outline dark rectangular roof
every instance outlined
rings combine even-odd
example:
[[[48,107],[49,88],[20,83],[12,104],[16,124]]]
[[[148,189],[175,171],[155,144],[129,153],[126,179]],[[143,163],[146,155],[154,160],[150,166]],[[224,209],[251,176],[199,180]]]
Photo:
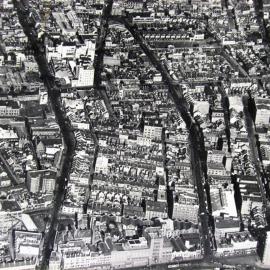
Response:
[[[0,106],[5,106],[12,107],[14,109],[18,109],[20,108],[18,104],[18,103],[12,100],[0,100]]]
[[[16,202],[18,201],[8,200],[2,200],[4,201],[0,201],[0,205],[2,206],[2,210],[5,211],[9,212],[8,211],[12,212],[15,211],[20,211],[21,209],[18,203]]]

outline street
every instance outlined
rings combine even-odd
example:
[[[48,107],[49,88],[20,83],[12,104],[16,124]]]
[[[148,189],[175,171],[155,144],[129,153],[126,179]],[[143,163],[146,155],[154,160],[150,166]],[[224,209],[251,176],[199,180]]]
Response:
[[[251,154],[251,158],[256,170],[256,177],[259,189],[262,197],[262,201],[265,206],[267,202],[266,193],[262,179],[261,168],[261,164],[257,147],[255,135],[255,127],[251,116],[249,110],[249,97],[247,96],[243,96],[244,113],[245,117],[246,128],[248,133],[249,147],[250,145]]]
[[[191,162],[192,166],[193,176],[197,190],[199,201],[199,207],[200,219],[202,235],[202,244],[204,252],[204,256],[207,261],[212,259],[212,251],[210,241],[209,231],[208,224],[208,212],[206,204],[204,187],[203,178],[204,180],[203,171],[206,160],[203,160],[204,154],[204,139],[202,131],[199,126],[194,120],[191,115],[189,111],[189,107],[188,103],[185,99],[182,94],[182,90],[179,83],[173,81],[173,80],[165,68],[152,49],[150,49],[146,41],[143,39],[138,31],[130,22],[126,17],[122,17],[122,22],[130,32],[134,38],[139,44],[144,52],[149,58],[153,66],[161,73],[164,83],[168,85],[169,92],[176,106],[176,108],[179,112],[185,123],[190,135],[189,136],[191,152]]]
[[[44,44],[38,39],[36,31],[33,25],[28,23],[29,10],[24,7],[23,3],[13,0],[14,7],[16,8],[20,23],[23,29],[25,34],[28,38],[34,52],[34,56],[39,68],[43,82],[48,92],[49,99],[62,135],[64,142],[64,151],[62,162],[60,165],[60,174],[56,180],[56,187],[54,193],[53,207],[50,216],[51,222],[49,226],[49,230],[45,233],[44,244],[42,252],[42,258],[39,267],[41,269],[48,269],[50,257],[58,224],[59,213],[65,198],[66,188],[73,159],[76,143],[75,137],[68,118],[66,117],[64,109],[62,105],[60,93],[55,83],[55,79],[50,70],[44,51]]]
[[[4,157],[3,156],[3,151],[4,150],[0,151],[0,164],[1,166],[5,171],[9,177],[11,181],[14,186],[18,185],[20,182],[16,175],[15,174],[12,170],[11,168]]]
[[[101,85],[102,81],[101,74],[103,66],[103,62],[105,49],[105,42],[108,30],[108,21],[111,14],[113,2],[113,0],[107,0],[104,5],[103,11],[101,16],[99,33],[96,42],[96,47],[94,63],[95,72],[94,77],[94,86],[97,93],[103,100],[105,104],[108,111],[109,115],[112,119],[116,119],[115,115],[109,100],[105,87]]]

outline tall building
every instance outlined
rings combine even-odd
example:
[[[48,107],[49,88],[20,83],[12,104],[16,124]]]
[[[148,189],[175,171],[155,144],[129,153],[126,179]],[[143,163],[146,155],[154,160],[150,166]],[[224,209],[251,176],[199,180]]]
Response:
[[[43,178],[42,187],[42,192],[53,192],[53,191],[55,187],[55,183],[56,179],[54,176],[54,178],[48,177],[50,178]]]
[[[146,208],[145,217],[146,219],[150,219],[155,217],[166,218],[168,217],[167,208],[167,202],[162,201],[158,201],[154,202],[155,201],[149,201],[149,199],[146,203]]]
[[[182,220],[188,220],[193,222],[196,223],[198,222],[198,215],[199,207],[197,204],[187,203],[174,203],[173,210],[173,218],[176,218]]]
[[[270,122],[270,111],[268,107],[269,106],[264,106],[265,108],[261,108],[263,107],[263,105],[260,105],[260,107],[258,106],[257,108],[256,119],[255,121],[256,125],[261,126],[266,125],[264,126],[268,126]]]
[[[12,201],[6,200],[0,202],[0,220],[5,222],[0,222],[0,233],[3,234],[8,232],[12,226],[13,226],[18,223],[18,218],[21,214],[21,209],[16,201]],[[12,210],[12,211],[10,210],[11,208]]]
[[[240,221],[238,217],[222,216],[215,218],[215,237],[217,241],[218,241],[228,233],[240,232]]]
[[[268,231],[266,235],[266,237],[264,249],[263,255],[262,262],[265,266],[269,266],[270,269],[270,231]]]
[[[4,9],[14,9],[14,6],[12,1],[10,0],[3,0],[2,5]]]
[[[172,252],[172,247],[169,241],[166,237],[163,236],[162,231],[160,227],[150,227],[145,230],[146,236],[147,241],[148,239],[148,243],[150,250],[150,264],[164,263],[167,262],[171,260]]]
[[[97,157],[95,169],[95,172],[98,173],[108,174],[108,165],[109,161],[107,157],[101,156],[102,157]]]
[[[94,82],[94,68],[91,66],[80,66],[78,70],[78,76],[77,87],[82,87],[93,86]]]
[[[29,191],[30,192],[34,193],[38,193],[40,189],[40,177],[37,175],[30,175],[29,171],[28,174],[26,184]]]
[[[44,192],[49,192],[47,193],[53,192],[53,191],[55,187],[56,176],[56,172],[51,170],[40,170],[38,171],[32,171],[28,172],[27,177],[27,182],[26,180],[28,190],[33,193],[37,193],[41,191]]]
[[[269,10],[270,8],[270,0],[263,0],[263,7],[266,11],[266,9]]]
[[[144,128],[144,134],[143,132],[144,137],[152,139],[161,140],[162,134],[162,126],[156,125],[145,125]]]

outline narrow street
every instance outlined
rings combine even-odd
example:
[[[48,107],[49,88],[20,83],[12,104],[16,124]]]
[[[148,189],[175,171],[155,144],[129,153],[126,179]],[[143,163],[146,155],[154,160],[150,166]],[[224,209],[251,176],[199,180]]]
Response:
[[[165,68],[162,63],[155,54],[149,47],[146,41],[142,37],[138,31],[130,22],[127,17],[122,17],[121,21],[130,32],[134,38],[139,44],[141,48],[148,57],[153,65],[161,74],[164,82],[169,88],[169,92],[175,104],[177,109],[180,113],[185,123],[190,135],[189,136],[191,152],[191,161],[194,181],[197,189],[199,200],[199,208],[201,228],[202,233],[201,234],[202,240],[201,240],[203,248],[205,261],[208,261],[212,259],[212,251],[210,241],[209,231],[208,224],[208,212],[206,204],[205,194],[204,187],[204,182],[203,167],[206,160],[204,160],[204,139],[202,131],[200,127],[194,120],[191,115],[189,111],[189,106],[186,100],[182,94],[182,90],[179,83],[173,81],[173,80]]]
[[[231,143],[230,126],[230,111],[229,106],[230,106],[229,102],[229,98],[225,90],[224,89],[223,85],[220,85],[219,87],[219,91],[221,95],[222,98],[221,103],[222,101],[222,106],[224,114],[225,131],[226,135],[227,141],[228,152],[231,152]]]
[[[221,57],[222,55],[232,67],[233,69],[237,70],[242,77],[245,77],[250,78],[249,74],[244,70],[244,69],[232,56],[223,48],[221,53]]]
[[[88,188],[86,192],[85,200],[83,208],[84,213],[86,214],[91,194],[91,186],[93,181],[93,177],[94,175],[96,162],[99,150],[98,138],[94,130],[92,122],[89,116],[89,112],[85,103],[84,109],[85,115],[86,118],[89,124],[89,130],[92,138],[94,142],[95,146],[94,158],[92,164],[88,165],[90,166],[90,172],[88,182]]]
[[[171,220],[172,219],[173,213],[174,200],[174,196],[173,191],[169,185],[168,180],[169,180],[168,177],[167,158],[167,151],[165,135],[165,130],[163,127],[162,133],[162,137],[161,141],[162,145],[163,165],[163,166],[165,173],[165,183],[166,187],[167,205],[168,216]]]
[[[1,150],[0,153],[0,165],[4,170],[7,174],[11,181],[14,186],[18,185],[20,183],[19,180],[7,162],[3,155],[3,150]]]
[[[263,0],[253,0],[255,11],[256,16],[258,24],[259,24],[260,30],[262,37],[262,38],[265,43],[265,45],[269,46],[269,35],[267,31],[264,19],[263,8]]]
[[[239,72],[239,76],[244,77],[250,78],[249,74],[246,71],[231,55],[228,51],[228,49],[231,47],[228,45],[226,46],[222,45],[220,55],[230,64],[233,69],[238,71]],[[207,31],[208,35],[212,36],[216,41],[219,44],[221,44],[221,40],[220,39],[217,35],[213,34],[213,29],[209,26],[206,31]]]
[[[95,89],[98,94],[103,100],[108,111],[109,115],[112,119],[115,119],[114,111],[113,110],[108,97],[105,86],[102,85],[102,80],[101,75],[103,64],[104,53],[105,47],[105,43],[108,30],[108,21],[112,10],[113,0],[107,0],[104,5],[102,13],[100,20],[100,27],[98,35],[96,41],[96,47],[94,63],[95,72],[94,79],[94,85]],[[84,107],[85,115],[87,120],[89,124],[89,129],[90,133],[95,145],[95,150],[93,163],[90,166],[90,173],[88,183],[88,188],[86,192],[85,200],[83,208],[84,213],[88,212],[87,211],[88,205],[91,194],[91,185],[93,180],[95,165],[99,150],[98,137],[94,130],[92,121],[89,116],[89,112],[85,101]]]
[[[108,24],[109,18],[111,15],[113,0],[107,0],[105,2],[103,10],[100,21],[100,28],[98,34],[98,36],[96,42],[96,47],[94,63],[95,72],[94,79],[94,87],[97,93],[103,100],[105,104],[108,111],[109,115],[112,119],[116,118],[109,99],[106,91],[106,87],[102,85],[102,80],[101,75],[103,66],[103,62],[105,50],[105,45],[108,29]]]
[[[35,160],[36,164],[38,170],[41,170],[42,168],[40,161],[37,154],[36,147],[34,143],[34,142],[31,132],[28,118],[26,116],[25,119],[25,123],[27,135],[28,142],[29,141],[33,156],[34,160]]]
[[[251,158],[256,170],[256,177],[258,185],[262,198],[263,205],[266,206],[267,201],[266,197],[266,193],[264,185],[262,181],[262,175],[261,164],[257,147],[256,140],[255,127],[251,116],[249,110],[249,98],[246,94],[243,98],[244,111],[246,127],[248,133],[249,147],[250,145],[251,154]]]
[[[1,83],[0,101],[1,131],[0,168],[2,173],[0,206],[2,211],[0,269],[21,270],[114,270],[119,269],[142,270],[227,269],[244,270],[270,268],[270,136],[270,0],[172,1],[120,1],[114,0],[92,1],[52,1],[2,0],[0,23],[2,28],[0,49]]]
[[[65,197],[67,184],[75,150],[76,141],[69,120],[65,114],[64,108],[62,107],[61,96],[59,91],[55,83],[55,79],[50,70],[44,51],[44,45],[37,37],[37,33],[33,25],[29,23],[29,12],[28,8],[24,6],[22,2],[13,0],[13,3],[18,15],[20,23],[31,45],[34,52],[34,56],[39,68],[43,82],[48,92],[49,99],[51,103],[55,116],[56,120],[59,125],[64,142],[64,155],[60,169],[60,175],[56,178],[56,183],[53,202],[54,206],[50,215],[51,222],[49,226],[49,230],[45,233],[44,243],[39,269],[49,269],[49,264],[50,256],[53,248],[55,235],[57,230],[59,214]]]

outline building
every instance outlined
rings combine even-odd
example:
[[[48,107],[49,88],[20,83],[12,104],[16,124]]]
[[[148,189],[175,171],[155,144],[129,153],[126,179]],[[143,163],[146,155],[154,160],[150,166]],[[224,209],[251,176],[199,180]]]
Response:
[[[270,231],[267,231],[266,236],[264,249],[263,253],[262,262],[264,266],[270,267]]]
[[[56,152],[58,152],[59,151],[61,146],[62,146],[62,139],[60,138],[56,139],[41,139],[38,143],[38,140],[37,139],[36,148],[37,154],[39,158],[42,158],[44,156],[50,156],[50,155],[54,156]]]
[[[32,120],[34,121],[30,123],[31,133],[33,137],[39,136],[40,137],[44,137],[49,138],[47,137],[51,136],[54,138],[59,138],[60,136],[60,130],[58,125],[56,122],[50,121],[47,122],[42,120]]]
[[[75,11],[71,10],[72,11],[68,11],[66,15],[70,23],[73,28],[81,31],[84,31],[84,27],[82,22],[80,18],[76,15]]]
[[[150,259],[151,255],[149,247],[149,241],[146,240],[145,237],[141,237],[138,239],[130,240],[128,241],[124,244],[120,245],[116,245],[116,249],[112,251],[112,255],[111,260],[112,258],[112,264],[111,266],[115,269],[126,269],[130,267],[141,267],[149,264]]]
[[[212,122],[220,121],[224,121],[224,113],[222,109],[213,109],[212,112]]]
[[[98,173],[108,174],[108,167],[109,159],[107,157],[101,156],[99,157],[97,157],[95,169],[95,172]]]
[[[16,201],[12,200],[4,200],[0,202],[0,220],[4,221],[6,222],[0,222],[0,233],[7,233],[10,228],[14,226],[17,222],[18,224],[18,218],[21,214],[21,209]]]
[[[104,254],[100,254],[97,252],[92,252],[88,255],[86,255],[81,252],[77,251],[78,252],[72,251],[70,252],[66,252],[63,257],[64,267],[66,269],[78,269],[82,268],[87,269],[98,269],[109,269],[109,267],[111,263],[111,256],[110,252]],[[103,267],[101,268],[94,268],[96,267]]]
[[[231,217],[225,216],[215,217],[215,237],[216,241],[218,241],[223,237],[224,237],[226,233],[240,232],[240,221],[238,217]]]
[[[211,176],[227,176],[228,174],[228,173],[224,167],[224,165],[219,163],[209,163],[208,166],[208,175]]]
[[[158,202],[151,201],[147,201],[146,204],[146,210],[145,217],[146,219],[150,219],[155,217],[166,218],[167,216],[167,204],[166,202],[156,201]]]
[[[174,203],[173,210],[173,218],[184,220],[188,220],[192,222],[197,223],[198,221],[198,214],[199,206],[195,204],[181,203]]]
[[[161,140],[162,134],[162,126],[156,125],[145,125],[144,128],[143,136],[147,138],[149,138],[155,140]]]
[[[69,21],[68,17],[63,13],[65,12],[52,12],[52,15],[54,19],[59,30],[61,30],[64,35],[71,36],[75,36],[76,34],[77,29],[73,27]]]
[[[30,258],[18,260],[14,261],[6,262],[4,260],[0,262],[0,268],[8,270],[36,270],[37,260],[34,256],[33,258]],[[60,269],[59,267],[57,270]],[[54,270],[56,270],[55,268]]]
[[[165,237],[163,235],[160,227],[149,227],[145,229],[145,236],[148,242],[148,245],[150,249],[150,255],[149,260],[150,264],[165,263],[170,261],[171,260],[172,252],[172,247],[169,240]]]
[[[89,87],[93,86],[94,82],[94,73],[95,71],[92,65],[84,65],[82,66],[78,66],[77,70],[78,78],[79,79],[72,80],[72,87]]]
[[[14,9],[14,6],[12,1],[10,0],[3,0],[2,3],[3,9]]]
[[[6,101],[0,100],[0,116],[19,116],[20,114],[20,107],[18,103],[18,102],[10,100]]]
[[[51,170],[41,170],[37,171],[29,171],[27,174],[27,178],[26,182],[28,190],[33,193],[37,193],[41,191],[50,193],[53,192],[53,191],[55,187],[56,177],[56,172]]]
[[[95,52],[95,45],[96,47],[95,40],[85,40],[85,42],[81,44],[82,43],[70,42],[64,42],[60,44],[55,47],[47,47],[47,57],[48,61],[58,62],[56,60],[66,59],[69,60],[80,59],[81,57],[85,57],[90,60],[92,61],[94,60]],[[69,64],[71,65],[71,61]]]
[[[123,214],[125,216],[136,216],[141,218],[145,217],[144,216],[143,208],[139,206],[129,205],[124,205]]]
[[[191,233],[185,233],[179,236],[175,236],[170,239],[171,243],[173,247],[172,260],[177,262],[178,261],[186,261],[195,260],[203,258],[203,256],[200,243],[201,243],[200,236],[198,232],[195,232]]]
[[[268,127],[269,126],[270,118],[270,110],[269,106],[264,106],[267,108],[262,108],[262,105],[258,105],[257,108],[255,124],[259,126],[260,126],[264,125]]]
[[[248,256],[256,254],[257,246],[257,242],[251,235],[248,231],[242,231],[244,232],[240,232],[228,233],[226,234],[225,238],[220,239],[220,241],[217,241],[217,249],[215,253],[215,256]]]
[[[266,9],[270,9],[270,0],[263,0],[263,8]]]
[[[26,185],[29,191],[30,192],[34,193],[38,193],[40,190],[40,178],[39,176],[34,174],[32,176],[30,172],[28,172],[28,176],[26,181]]]
[[[14,239],[15,255],[17,259],[24,257],[28,258],[33,256],[35,257],[39,255],[40,246],[42,238],[42,233],[37,232],[19,231],[16,230],[14,233]]]
[[[234,196],[234,191],[232,186],[228,186],[225,190],[223,187],[211,187],[210,191],[211,203],[212,206],[213,216],[220,216],[221,213],[231,216],[236,217],[237,215],[237,211]]]
[[[9,126],[7,125],[0,125],[0,136],[1,140],[12,141],[18,141],[19,139],[17,134],[16,131]]]
[[[56,176],[54,177],[47,177],[43,178],[42,187],[42,192],[49,193],[53,192],[55,188]]]
[[[216,163],[222,164],[226,155],[227,154],[223,151],[219,150],[209,150],[208,153],[207,158],[207,162]]]

